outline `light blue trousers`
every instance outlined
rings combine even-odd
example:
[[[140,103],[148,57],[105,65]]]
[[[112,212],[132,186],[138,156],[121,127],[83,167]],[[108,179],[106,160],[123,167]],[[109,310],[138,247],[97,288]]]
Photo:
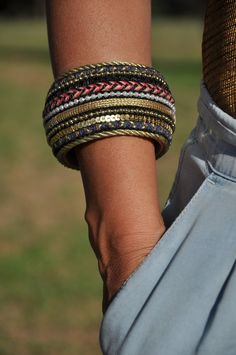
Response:
[[[118,292],[105,313],[100,330],[100,342],[103,355],[236,355],[236,175],[236,121],[216,106],[202,82],[198,106],[199,116],[196,125],[182,149],[175,181],[163,213],[164,220],[168,228],[164,235],[141,264]]]

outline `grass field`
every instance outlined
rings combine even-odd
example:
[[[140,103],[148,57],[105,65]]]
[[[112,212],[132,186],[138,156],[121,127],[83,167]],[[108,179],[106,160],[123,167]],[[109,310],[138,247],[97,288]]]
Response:
[[[52,79],[48,53],[45,22],[41,21],[18,21],[12,22],[2,20],[0,26],[0,70],[1,74],[0,97],[1,118],[0,123],[0,257],[0,355],[91,355],[100,354],[98,342],[98,331],[101,318],[101,283],[98,276],[96,260],[89,246],[87,235],[87,227],[84,221],[85,203],[80,173],[64,168],[57,163],[46,143],[41,118],[45,96]],[[171,150],[158,163],[159,189],[163,206],[174,177],[180,148],[194,124],[196,117],[196,103],[201,75],[200,53],[201,33],[201,23],[195,20],[154,19],[153,24],[153,64],[166,75],[177,102],[177,128]]]

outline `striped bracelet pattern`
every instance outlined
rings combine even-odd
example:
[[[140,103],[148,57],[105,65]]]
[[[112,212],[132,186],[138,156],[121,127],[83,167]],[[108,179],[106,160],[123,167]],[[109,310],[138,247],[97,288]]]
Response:
[[[68,102],[72,106],[77,105],[79,98],[84,98],[83,102],[86,98],[90,99],[105,97],[115,97],[128,96],[133,97],[138,96],[150,98],[157,101],[164,103],[171,108],[173,108],[174,100],[169,91],[159,86],[148,83],[133,81],[123,80],[117,81],[99,82],[95,84],[94,83],[87,86],[81,86],[73,88],[57,96],[53,97],[53,99],[49,101],[45,108],[44,113],[45,119],[49,118],[63,109],[64,105],[68,106]]]
[[[79,170],[79,163],[76,157],[74,148],[80,144],[96,139],[118,135],[129,135],[145,137],[152,139],[155,145],[156,159],[163,155],[168,149],[171,144],[176,122],[175,113],[175,101],[162,74],[152,67],[145,66],[141,64],[122,62],[104,62],[83,66],[70,70],[54,81],[48,92],[43,112],[43,120],[47,141],[58,161],[67,167]]]

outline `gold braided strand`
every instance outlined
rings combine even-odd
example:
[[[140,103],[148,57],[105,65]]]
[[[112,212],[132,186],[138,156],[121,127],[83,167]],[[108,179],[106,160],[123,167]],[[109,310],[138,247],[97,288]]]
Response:
[[[235,0],[208,0],[207,9],[205,19],[203,41],[202,45],[203,67],[203,78],[209,92],[213,99],[220,108],[236,119],[236,5]]]
[[[129,71],[116,71],[118,65],[128,65],[137,68],[146,68],[155,69],[142,64],[123,62],[118,62],[115,61],[111,62],[103,62],[94,64],[86,65],[76,68],[74,68],[66,72],[56,79],[57,83],[66,78],[80,71],[80,78],[68,79],[65,84],[61,84],[54,88],[50,88],[47,97],[64,88],[69,85],[75,84],[77,82],[83,79],[83,80],[88,79],[92,77],[103,77],[108,75],[112,75],[117,74],[115,75],[123,74],[128,75],[132,73]],[[156,72],[156,75],[150,75],[137,72],[139,70],[135,71],[135,75],[155,79],[167,87],[167,82],[162,78],[160,73]],[[111,65],[115,65],[114,66],[113,70],[109,72],[99,73],[94,74],[90,72],[88,76],[84,73],[88,70],[99,68],[104,68]]]
[[[76,131],[82,128],[86,128],[93,124],[105,122],[123,121],[128,120],[132,122],[133,121],[141,121],[144,123],[150,123],[157,126],[157,125],[162,127],[169,131],[173,135],[174,131],[169,124],[166,123],[161,120],[156,120],[150,119],[150,117],[145,116],[141,116],[126,114],[116,114],[114,115],[98,116],[98,117],[90,119],[90,120],[80,122],[73,125],[68,128],[63,129],[56,134],[51,138],[48,135],[48,141],[51,146],[58,140],[63,137]]]
[[[175,115],[172,110],[168,109],[165,105],[148,100],[137,98],[138,99],[130,98],[110,98],[108,99],[103,99],[79,105],[79,106],[68,109],[63,112],[58,114],[49,120],[49,122],[45,125],[46,129],[52,128],[56,124],[60,123],[60,122],[73,116],[87,111],[99,108],[119,106],[127,106],[127,105],[140,107],[144,107],[149,109],[158,110],[165,114],[170,115],[175,123]]]
[[[75,153],[73,149],[80,144],[88,142],[97,139],[105,138],[115,136],[136,136],[150,138],[154,140],[158,143],[155,147],[155,151],[156,159],[159,158],[166,153],[169,147],[168,140],[164,137],[155,133],[143,131],[135,130],[118,129],[120,130],[114,130],[96,133],[82,138],[79,138],[68,144],[62,147],[56,156],[59,162],[60,162],[66,167],[70,166],[71,168],[79,170],[80,168]]]
[[[110,62],[102,62],[89,64],[74,68],[71,69],[61,75],[57,80],[60,80],[64,78],[81,70],[82,71],[86,70],[95,69],[98,67],[103,68],[104,66],[113,65],[131,65],[138,68],[146,68],[147,66],[143,64],[130,62],[122,61],[114,61]]]

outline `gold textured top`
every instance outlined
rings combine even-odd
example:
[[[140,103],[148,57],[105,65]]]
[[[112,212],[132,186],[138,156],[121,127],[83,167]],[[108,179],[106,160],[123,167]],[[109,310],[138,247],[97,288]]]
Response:
[[[208,0],[205,19],[205,23],[202,47],[203,63],[203,78],[211,96],[218,106],[236,119],[236,0]]]

